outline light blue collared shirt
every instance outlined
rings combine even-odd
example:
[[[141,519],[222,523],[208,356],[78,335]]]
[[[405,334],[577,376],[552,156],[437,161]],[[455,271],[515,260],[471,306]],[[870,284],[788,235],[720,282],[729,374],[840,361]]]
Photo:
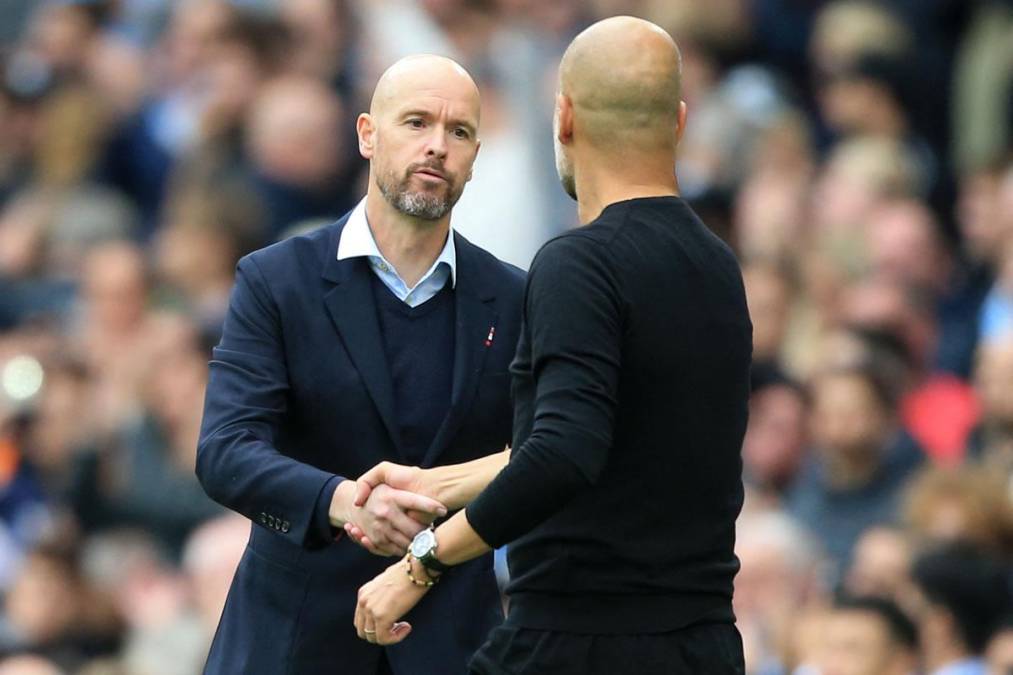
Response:
[[[984,663],[981,659],[973,658],[969,658],[961,661],[949,664],[935,671],[933,675],[986,675],[987,670]]]
[[[358,257],[366,257],[373,272],[395,296],[411,307],[417,307],[435,296],[445,285],[449,276],[452,289],[456,286],[456,249],[454,244],[453,229],[449,231],[446,243],[433,265],[414,287],[409,288],[390,262],[386,260],[378,248],[367,221],[365,209],[365,198],[353,210],[342,231],[338,246],[337,259],[341,260]]]

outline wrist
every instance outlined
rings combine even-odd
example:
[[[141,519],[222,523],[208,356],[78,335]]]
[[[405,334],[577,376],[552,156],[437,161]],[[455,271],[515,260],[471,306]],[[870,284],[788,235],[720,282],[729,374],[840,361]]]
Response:
[[[409,553],[408,556],[408,563],[410,566],[412,577],[420,581],[434,583],[442,576],[442,572],[437,572],[426,567],[417,559]]]
[[[443,504],[453,511],[453,507],[449,505],[447,501],[452,495],[450,482],[447,480],[448,466],[425,469],[420,469],[420,475],[419,482],[422,493]]]
[[[338,528],[342,528],[347,522],[351,522],[351,512],[352,512],[356,490],[356,485],[355,481],[345,479],[338,484],[333,493],[328,514],[331,525]]]

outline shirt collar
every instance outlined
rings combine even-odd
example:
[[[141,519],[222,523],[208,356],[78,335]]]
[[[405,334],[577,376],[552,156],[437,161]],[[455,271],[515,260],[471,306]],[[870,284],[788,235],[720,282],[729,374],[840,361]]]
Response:
[[[363,198],[352,211],[340,235],[336,259],[341,260],[358,257],[378,258],[386,263],[393,269],[392,265],[386,260],[376,244],[367,220],[365,206],[367,200]],[[451,288],[456,288],[456,247],[454,241],[452,226],[448,233],[446,242],[440,254],[429,271],[423,278],[428,277],[441,263],[445,263],[449,268],[450,272]]]

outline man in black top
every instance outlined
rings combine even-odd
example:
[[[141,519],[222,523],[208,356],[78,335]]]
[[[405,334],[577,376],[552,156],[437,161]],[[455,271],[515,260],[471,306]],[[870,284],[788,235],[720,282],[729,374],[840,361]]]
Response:
[[[474,673],[741,673],[745,669],[730,600],[738,562],[733,552],[735,521],[742,503],[740,450],[747,419],[751,330],[738,264],[729,249],[705,227],[679,195],[673,168],[687,113],[680,97],[680,55],[670,36],[652,23],[618,16],[593,25],[576,38],[563,56],[555,115],[557,164],[564,189],[577,200],[582,227],[550,240],[537,255],[529,272],[518,352],[511,367],[515,402],[513,453],[499,472],[505,453],[461,466],[428,471],[383,465],[360,480],[360,498],[381,482],[433,495],[450,508],[468,507],[434,531],[417,535],[407,557],[360,590],[355,622],[361,638],[374,635],[379,643],[402,641],[412,629],[401,619],[445,569],[509,542],[511,608],[505,626],[495,629],[470,664]]]

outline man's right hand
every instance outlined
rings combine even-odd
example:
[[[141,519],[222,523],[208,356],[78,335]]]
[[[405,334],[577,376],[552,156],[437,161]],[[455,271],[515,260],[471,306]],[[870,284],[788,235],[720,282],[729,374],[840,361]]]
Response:
[[[370,490],[364,499],[358,499],[356,482],[345,480],[339,484],[332,498],[330,513],[331,522],[337,527],[352,526],[366,538],[365,542],[358,538],[355,539],[374,554],[388,556],[404,555],[413,537],[435,519],[446,515],[447,509],[435,500],[408,490],[394,488],[386,484],[378,484]]]
[[[425,483],[426,472],[418,467],[406,466],[384,461],[369,470],[358,479],[355,486],[354,506],[363,507],[371,501],[374,494],[391,489],[421,495],[433,494],[431,487]],[[381,554],[379,548],[369,533],[355,522],[347,522],[344,527],[347,536],[371,552]],[[424,522],[426,526],[436,518],[430,514],[412,510],[407,512],[408,517],[417,522]],[[438,516],[446,515],[445,511]]]

